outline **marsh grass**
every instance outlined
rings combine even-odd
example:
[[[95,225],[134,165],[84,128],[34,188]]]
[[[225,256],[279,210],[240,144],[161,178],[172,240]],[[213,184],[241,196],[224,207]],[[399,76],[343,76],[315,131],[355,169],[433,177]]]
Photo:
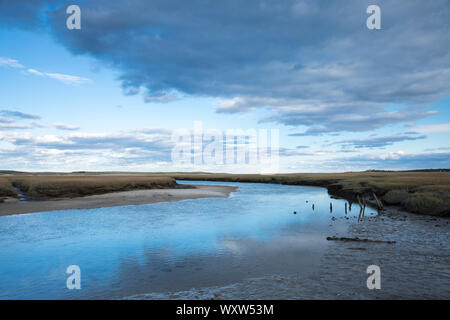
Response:
[[[280,174],[270,175],[248,174],[178,173],[158,173],[94,172],[79,172],[75,174],[42,173],[32,174],[20,173],[0,176],[0,198],[9,196],[18,197],[13,186],[19,189],[30,199],[40,199],[62,197],[75,197],[88,195],[131,190],[180,187],[174,179],[189,180],[244,182],[319,186],[327,188],[330,194],[354,201],[358,195],[363,196],[371,196],[373,192],[387,205],[399,205],[411,212],[443,216],[450,216],[450,172],[359,172],[327,174]]]
[[[4,177],[0,177],[0,202],[3,202],[4,198],[9,197],[15,197],[18,195],[17,194],[14,189],[12,184],[11,183],[8,179]]]
[[[442,206],[443,200],[431,193],[425,193],[417,192],[408,197],[403,204],[405,208],[409,211],[418,213],[427,212],[434,212],[438,208]]]
[[[403,205],[410,198],[411,194],[405,190],[401,190],[396,189],[388,191],[385,195],[384,195],[382,199],[386,204],[391,205]]]
[[[46,176],[37,175],[33,176],[20,176],[0,177],[0,195],[18,197],[13,187],[15,187],[25,194],[28,199],[38,200],[41,199],[67,197],[75,197],[123,191],[127,191],[145,189],[154,189],[173,188],[177,187],[176,181],[172,177],[152,176],[73,176],[69,175],[59,176]]]

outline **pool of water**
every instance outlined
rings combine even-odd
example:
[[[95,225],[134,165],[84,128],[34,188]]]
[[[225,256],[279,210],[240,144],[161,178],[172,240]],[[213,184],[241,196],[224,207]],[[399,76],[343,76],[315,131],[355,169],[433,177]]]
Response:
[[[144,293],[174,291],[235,283],[250,278],[269,275],[308,272],[316,267],[326,246],[327,228],[334,218],[355,216],[360,212],[355,205],[352,212],[345,213],[345,200],[331,199],[326,190],[318,187],[290,186],[270,184],[204,182],[183,181],[179,183],[239,186],[239,190],[227,198],[210,198],[161,203],[82,210],[66,210],[0,217],[0,299],[61,299],[120,298]],[[71,265],[79,265],[81,272],[81,290],[69,290],[66,286],[66,268]],[[368,208],[365,215],[377,215],[373,209]],[[330,213],[330,201],[334,211]]]

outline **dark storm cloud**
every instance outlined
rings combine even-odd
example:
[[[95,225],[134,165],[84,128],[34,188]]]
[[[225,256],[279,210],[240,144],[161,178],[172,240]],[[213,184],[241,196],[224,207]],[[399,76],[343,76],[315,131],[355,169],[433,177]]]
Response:
[[[8,0],[0,0],[0,25],[19,27],[27,29],[36,28],[40,26],[42,22],[42,13],[45,9],[48,4],[54,4],[58,1],[46,0],[20,1]]]
[[[82,30],[68,30],[65,25],[67,1],[42,1],[28,2],[0,1],[0,22],[9,26],[31,26],[42,20],[42,13],[47,11],[48,25],[57,40],[74,53],[91,55],[120,71],[119,79],[126,94],[142,92],[147,102],[166,102],[176,99],[176,92],[201,96],[218,97],[226,100],[216,108],[219,113],[232,113],[248,111],[263,107],[271,111],[273,115],[263,119],[293,126],[304,125],[310,128],[305,134],[316,134],[339,131],[368,131],[388,124],[421,119],[430,113],[409,108],[404,109],[401,116],[387,112],[386,106],[394,103],[409,106],[427,106],[450,92],[450,7],[447,0],[424,1],[420,0],[376,1],[382,9],[382,30],[370,31],[365,26],[367,5],[375,3],[367,0],[339,1],[288,0],[208,1],[126,0],[108,1],[104,0],[80,2],[82,10]],[[343,115],[339,119],[329,115]]]

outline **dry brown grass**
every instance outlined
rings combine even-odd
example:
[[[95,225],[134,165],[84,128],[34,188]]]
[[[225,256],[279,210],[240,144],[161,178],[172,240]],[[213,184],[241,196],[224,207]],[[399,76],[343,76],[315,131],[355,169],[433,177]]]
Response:
[[[16,195],[16,193],[11,183],[8,179],[4,177],[0,177],[0,202],[2,202],[4,197],[15,197]]]
[[[29,174],[23,173],[6,176],[0,176],[0,197],[11,196],[16,196],[13,185],[17,187],[31,199],[37,199],[59,197],[72,197],[120,191],[125,191],[141,189],[166,188],[178,187],[174,179],[216,181],[247,182],[319,186],[327,188],[330,194],[353,200],[358,195],[369,195],[373,192],[386,204],[399,205],[412,212],[431,215],[450,216],[450,172],[365,172],[322,174],[282,174],[270,175],[248,174],[174,173],[120,173],[81,172],[76,174]]]
[[[43,176],[39,175],[25,176],[16,176],[0,177],[5,190],[13,186],[19,189],[30,199],[41,199],[61,197],[74,197],[122,191],[126,191],[144,189],[152,189],[173,188],[177,187],[176,181],[172,177],[152,176],[75,176],[71,175],[61,176]]]

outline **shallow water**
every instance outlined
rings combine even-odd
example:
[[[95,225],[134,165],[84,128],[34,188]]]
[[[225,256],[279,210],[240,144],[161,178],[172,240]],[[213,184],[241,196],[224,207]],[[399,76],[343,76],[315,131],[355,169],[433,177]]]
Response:
[[[329,243],[325,240],[332,217],[339,218],[357,216],[356,206],[346,215],[344,211],[344,200],[330,198],[325,188],[244,183],[196,182],[184,182],[179,183],[234,185],[239,187],[239,191],[226,198],[211,198],[160,203],[84,210],[66,210],[0,217],[0,299],[30,299],[119,298],[146,293],[188,290],[194,288],[221,286],[257,277],[298,273],[304,274],[315,270]],[[81,270],[81,290],[67,290],[65,269],[70,265],[78,265]],[[375,210],[368,208],[365,215],[376,216]],[[330,214],[330,202],[334,204]]]
[[[395,244],[360,242],[331,241],[324,251],[319,264],[314,266],[314,272],[296,272],[270,275],[247,279],[222,286],[195,288],[188,290],[161,292],[134,295],[126,298],[133,299],[230,299],[236,300],[255,299],[381,299],[385,300],[400,299],[431,299],[450,300],[450,219],[412,214],[391,208],[381,214],[360,220],[354,219],[337,219],[330,224],[328,231],[330,235],[395,241]],[[380,267],[381,288],[377,290],[369,290],[366,285],[368,276],[366,270],[369,265],[376,265]],[[215,296],[220,292],[220,297]]]

